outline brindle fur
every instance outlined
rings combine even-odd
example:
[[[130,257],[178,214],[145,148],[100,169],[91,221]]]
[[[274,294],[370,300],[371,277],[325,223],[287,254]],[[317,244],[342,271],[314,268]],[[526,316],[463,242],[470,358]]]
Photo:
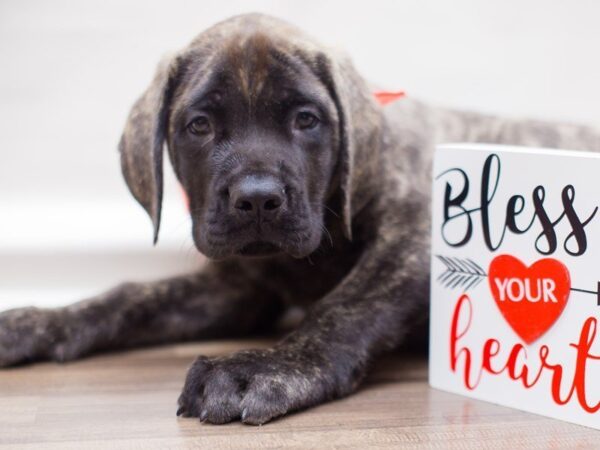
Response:
[[[133,108],[121,142],[123,170],[130,189],[152,218],[157,236],[160,217],[163,142],[174,132],[171,119],[208,71],[199,69],[209,67],[218,55],[226,55],[236,69],[238,89],[251,105],[257,105],[270,70],[269,56],[275,44],[278,58],[299,61],[335,104],[334,118],[339,126],[337,163],[326,192],[327,207],[321,211],[329,234],[322,232],[320,246],[307,257],[295,258],[282,254],[260,259],[233,257],[211,263],[200,273],[153,283],[128,283],[95,298],[59,309],[23,308],[0,313],[0,366],[7,366],[38,360],[69,361],[100,350],[247,334],[273,323],[290,304],[306,307],[306,316],[299,326],[269,350],[249,350],[217,358],[198,357],[190,369],[179,402],[179,413],[216,424],[236,420],[259,425],[286,413],[349,394],[357,388],[375,357],[398,346],[410,331],[426,328],[429,274],[430,179],[433,148],[439,142],[484,142],[600,151],[600,132],[587,127],[526,120],[512,120],[431,107],[408,98],[382,108],[373,101],[370,89],[346,58],[316,43],[288,24],[262,15],[244,15],[227,20],[202,33],[184,50],[160,66],[154,82]],[[170,158],[178,174],[182,163],[169,144]],[[184,65],[187,81],[174,86],[173,79]]]

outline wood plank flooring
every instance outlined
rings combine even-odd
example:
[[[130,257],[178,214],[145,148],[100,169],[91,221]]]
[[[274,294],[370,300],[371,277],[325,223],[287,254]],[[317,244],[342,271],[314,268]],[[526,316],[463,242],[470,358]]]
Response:
[[[196,448],[219,449],[237,448],[252,449],[285,448],[364,448],[368,447],[461,449],[474,448],[591,448],[600,446],[600,432],[585,428],[446,393],[428,387],[426,361],[422,358],[393,355],[380,362],[359,393],[350,397],[289,416],[260,427],[253,427],[235,423],[219,426],[202,424],[195,419],[177,418],[175,404],[188,366],[197,354],[213,355],[229,353],[242,348],[267,346],[268,341],[222,341],[209,343],[180,345],[101,355],[65,365],[49,363],[0,371],[0,448],[103,449],[128,448],[137,449]]]

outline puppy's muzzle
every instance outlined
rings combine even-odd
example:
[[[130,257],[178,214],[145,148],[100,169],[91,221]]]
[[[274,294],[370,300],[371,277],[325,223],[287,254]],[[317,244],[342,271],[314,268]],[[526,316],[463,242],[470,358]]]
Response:
[[[274,177],[266,175],[251,175],[243,178],[237,182],[232,184],[229,189],[229,205],[231,211],[240,215],[260,219],[274,217],[283,207],[286,201],[286,197],[285,186]]]

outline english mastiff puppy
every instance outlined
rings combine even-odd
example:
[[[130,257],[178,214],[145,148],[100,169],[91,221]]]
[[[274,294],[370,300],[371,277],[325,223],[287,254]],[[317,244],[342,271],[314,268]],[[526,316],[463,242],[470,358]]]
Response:
[[[437,143],[464,141],[600,150],[600,132],[579,126],[501,119],[473,113],[434,108],[408,98],[383,107],[374,100],[372,90],[345,56],[323,46],[289,24],[268,16],[252,14],[235,17],[213,26],[160,65],[151,84],[133,106],[119,146],[124,177],[132,193],[153,220],[155,242],[159,232],[163,178],[163,150],[166,146],[171,164],[189,199],[194,246],[211,260],[202,272],[151,283],[127,283],[99,296],[59,309],[20,308],[0,314],[0,365],[7,366],[41,360],[70,361],[98,351],[182,341],[246,335],[273,325],[290,306],[298,305],[307,311],[303,322],[270,349],[244,351],[216,358],[198,357],[191,366],[180,397],[178,414],[217,424],[239,420],[248,424],[262,424],[278,416],[353,393],[364,379],[372,362],[381,354],[398,346],[411,333],[426,330],[429,276],[430,181],[433,149]]]

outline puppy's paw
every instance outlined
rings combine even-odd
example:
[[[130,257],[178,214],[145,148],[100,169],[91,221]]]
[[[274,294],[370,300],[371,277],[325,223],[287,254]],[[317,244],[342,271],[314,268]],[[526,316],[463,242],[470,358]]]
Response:
[[[10,310],[0,314],[0,367],[5,367],[41,359],[46,359],[50,357],[50,351],[56,339],[55,327],[56,311],[29,307]]]
[[[186,417],[199,417],[201,421],[216,424],[220,424],[238,420],[247,424],[260,425],[291,411],[320,403],[327,398],[324,380],[320,376],[321,372],[310,363],[287,357],[274,350],[251,350],[240,352],[228,357],[220,358],[199,357],[193,364],[188,373],[183,391],[179,399],[179,407],[177,414]]]

